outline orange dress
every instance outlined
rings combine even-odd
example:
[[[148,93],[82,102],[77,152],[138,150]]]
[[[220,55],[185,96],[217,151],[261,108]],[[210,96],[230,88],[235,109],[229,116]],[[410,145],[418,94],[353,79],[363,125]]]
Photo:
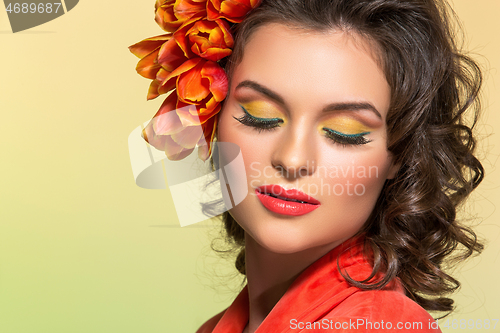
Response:
[[[406,296],[401,283],[396,279],[380,290],[365,291],[351,285],[341,275],[337,267],[337,257],[340,269],[346,272],[354,279],[359,281],[368,277],[373,270],[363,254],[363,237],[349,240],[338,246],[309,266],[293,283],[258,328],[256,333],[339,332],[416,332],[420,333],[441,332],[436,322],[422,307]],[[203,324],[196,333],[241,333],[248,323],[249,313],[248,291],[246,286],[229,307]]]

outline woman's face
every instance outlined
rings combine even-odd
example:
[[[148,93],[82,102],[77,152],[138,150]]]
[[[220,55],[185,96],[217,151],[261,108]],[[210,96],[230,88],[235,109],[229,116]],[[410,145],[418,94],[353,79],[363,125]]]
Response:
[[[386,179],[392,178],[396,170],[391,161],[391,154],[387,151],[386,118],[390,101],[390,88],[377,61],[375,49],[368,41],[353,33],[348,34],[341,32],[315,33],[291,29],[279,24],[269,24],[256,30],[245,47],[243,59],[234,70],[231,80],[230,92],[219,118],[218,141],[236,143],[241,149],[245,164],[249,194],[244,201],[230,211],[237,222],[257,243],[271,251],[279,253],[292,253],[312,248],[326,246],[332,248],[357,233],[366,221],[372,211]]]

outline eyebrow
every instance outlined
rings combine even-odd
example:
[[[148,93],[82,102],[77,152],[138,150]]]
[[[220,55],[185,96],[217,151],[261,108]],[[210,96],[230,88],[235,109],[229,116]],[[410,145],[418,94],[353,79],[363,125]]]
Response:
[[[378,118],[383,119],[380,113],[371,103],[365,102],[341,102],[339,103],[333,103],[328,105],[323,108],[323,112],[336,111],[348,111],[367,110],[371,111],[376,114]],[[269,89],[262,85],[254,81],[249,80],[245,80],[240,82],[235,89],[236,90],[240,88],[246,87],[256,91],[264,95],[270,99],[284,106],[286,106],[284,99],[278,94]]]
[[[349,102],[345,103],[333,103],[326,106],[323,110],[323,112],[334,111],[346,111],[367,110],[371,111],[375,113],[378,118],[382,119],[382,117],[379,111],[371,104],[367,102],[358,102],[360,103],[352,102]]]
[[[243,80],[245,81],[240,82],[235,89],[236,90],[240,88],[246,87],[254,90],[262,94],[280,104],[284,106],[286,105],[286,104],[283,98],[278,94],[254,81],[248,80]]]

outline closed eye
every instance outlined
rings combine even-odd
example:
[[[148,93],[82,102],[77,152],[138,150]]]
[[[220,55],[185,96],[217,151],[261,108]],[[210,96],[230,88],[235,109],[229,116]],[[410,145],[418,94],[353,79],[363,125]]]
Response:
[[[252,115],[242,106],[241,107],[244,113],[241,117],[232,117],[244,125],[258,129],[259,131],[266,130],[271,130],[275,128],[280,126],[284,121],[283,119],[279,118],[262,118],[256,117]]]
[[[344,146],[353,145],[360,145],[367,144],[373,140],[368,140],[365,136],[371,133],[370,132],[366,132],[355,134],[347,134],[339,132],[329,128],[323,127],[323,131],[325,132],[327,138],[335,142]]]

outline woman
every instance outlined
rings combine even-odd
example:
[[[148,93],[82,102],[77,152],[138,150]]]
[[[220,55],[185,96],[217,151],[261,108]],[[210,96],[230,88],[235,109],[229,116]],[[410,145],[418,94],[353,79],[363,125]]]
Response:
[[[205,323],[197,332],[275,332],[318,331],[367,332],[381,330],[440,331],[426,310],[446,314],[453,310],[453,300],[442,296],[457,289],[460,283],[441,269],[451,258],[462,260],[483,249],[472,231],[455,221],[456,208],[483,179],[483,168],[474,155],[474,141],[471,130],[477,118],[477,98],[482,76],[476,64],[457,50],[449,27],[446,4],[436,0],[378,1],[327,0],[211,1],[157,1],[157,23],[174,34],[132,46],[132,51],[143,58],[139,73],[154,80],[149,91],[151,99],[175,88],[144,133],[145,139],[173,159],[181,159],[206,140],[209,144],[199,150],[201,158],[208,158],[213,135],[218,141],[235,143],[241,148],[247,176],[248,197],[222,216],[229,239],[241,248],[235,265],[246,276],[247,284],[231,306]],[[201,126],[194,136],[188,122],[195,109]],[[474,109],[472,125],[465,125],[464,111]],[[215,62],[224,68],[230,80],[227,88],[225,80]]]

